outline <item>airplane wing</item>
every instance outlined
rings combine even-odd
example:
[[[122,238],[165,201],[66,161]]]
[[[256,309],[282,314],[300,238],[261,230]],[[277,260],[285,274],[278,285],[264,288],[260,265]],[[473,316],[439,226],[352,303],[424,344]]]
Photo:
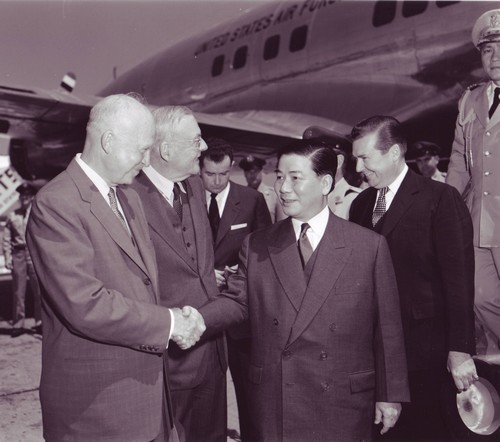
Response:
[[[85,129],[91,107],[101,99],[95,96],[80,97],[62,90],[49,91],[38,88],[25,88],[14,86],[0,85],[0,135],[8,140],[8,151],[12,165],[24,179],[50,179],[64,169],[77,152],[82,152],[85,136]],[[306,130],[312,126],[320,126],[330,131],[331,137],[339,143],[347,143],[345,136],[351,129],[346,126],[317,116],[288,112],[249,110],[222,114],[195,113],[204,137],[217,137],[224,138],[234,146],[236,159],[252,154],[268,159],[274,157],[278,150],[292,140],[301,138]],[[268,167],[274,167],[272,160]]]
[[[98,101],[99,97],[80,97],[61,90],[48,91],[43,89],[35,88],[28,89],[15,86],[0,85],[0,133],[3,137],[8,139],[8,149],[13,167],[26,179],[51,178],[64,169],[76,152],[82,151],[85,134],[85,129],[91,107]]]

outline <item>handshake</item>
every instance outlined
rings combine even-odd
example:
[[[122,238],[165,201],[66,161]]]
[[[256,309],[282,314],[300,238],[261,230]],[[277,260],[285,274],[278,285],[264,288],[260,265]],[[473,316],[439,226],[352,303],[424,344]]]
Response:
[[[181,349],[186,350],[196,344],[206,329],[203,317],[194,307],[186,306],[181,309],[177,308],[173,308],[172,311],[174,315],[175,321],[174,327],[171,338]]]

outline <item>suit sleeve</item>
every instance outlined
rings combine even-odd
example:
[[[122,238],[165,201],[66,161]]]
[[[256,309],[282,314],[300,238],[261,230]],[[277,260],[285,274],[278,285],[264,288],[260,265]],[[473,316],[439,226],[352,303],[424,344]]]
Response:
[[[471,354],[475,353],[474,332],[474,315],[473,311],[474,299],[474,264],[473,231],[472,222],[468,210],[456,189],[447,186],[441,197],[433,221],[433,240],[438,261],[445,298],[445,308],[447,320],[447,333],[448,351],[459,351]]]
[[[460,100],[459,105],[459,114],[456,122],[454,139],[450,156],[446,179],[446,182],[454,187],[461,193],[463,192],[469,180],[470,176],[466,166],[466,149],[465,126],[462,120],[464,119],[463,110],[467,94],[464,94]]]
[[[374,347],[376,376],[377,381],[376,390],[376,400],[387,402],[409,402],[409,390],[407,372],[407,368],[400,308],[399,296],[392,261],[387,243],[384,237],[380,236],[374,272],[375,280],[375,294],[378,318],[376,322]]]
[[[95,249],[100,249],[103,245],[93,243],[90,238],[89,227],[78,214],[74,201],[63,200],[56,195],[47,193],[41,198],[37,198],[34,202],[28,226],[27,237],[28,246],[42,287],[45,300],[60,321],[75,334],[100,342],[128,347],[147,352],[162,353],[167,345],[171,321],[169,309],[154,304],[151,294],[143,283],[143,292],[135,291],[125,295],[112,287],[108,287],[96,276],[95,263]],[[120,277],[132,282],[131,287],[139,288],[138,275],[128,275],[126,263],[110,259],[108,273],[121,273]]]
[[[228,287],[220,293],[216,299],[202,307],[200,311],[205,321],[208,334],[216,333],[229,327],[244,322],[248,317],[247,275],[247,269],[249,249],[249,242],[252,234],[246,236],[239,253],[238,270],[228,278]]]

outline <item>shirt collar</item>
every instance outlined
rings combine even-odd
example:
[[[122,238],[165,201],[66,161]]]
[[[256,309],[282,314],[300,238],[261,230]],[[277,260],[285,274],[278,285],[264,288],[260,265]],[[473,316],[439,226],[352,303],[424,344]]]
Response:
[[[155,169],[150,165],[142,169],[143,171],[162,195],[165,198],[172,204],[173,203],[172,196],[174,183],[162,175]]]
[[[408,167],[405,162],[402,172],[401,170],[401,172],[393,182],[388,186],[387,186],[394,196],[396,194],[409,168]]]
[[[219,193],[216,195],[216,199],[219,211],[221,217],[227,200],[230,188],[230,181],[229,181],[227,186]],[[206,195],[207,207],[211,206],[210,205],[211,197],[211,192],[205,190]]]
[[[314,249],[317,244],[321,239],[326,229],[328,222],[330,210],[327,204],[321,211],[307,222],[310,227],[309,232],[308,230],[308,237],[312,236],[316,239],[315,244],[312,245]],[[292,223],[294,230],[297,241],[298,240],[301,232],[301,225],[305,222],[292,218]],[[309,235],[310,231],[313,235]]]
[[[79,152],[75,157],[76,162],[87,176],[97,188],[99,192],[104,197],[107,202],[108,200],[108,195],[110,187],[103,178],[88,165],[85,161],[81,159],[81,155]]]

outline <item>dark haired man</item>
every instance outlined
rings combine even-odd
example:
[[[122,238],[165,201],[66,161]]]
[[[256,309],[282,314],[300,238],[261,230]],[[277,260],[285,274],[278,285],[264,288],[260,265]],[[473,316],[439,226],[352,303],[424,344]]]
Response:
[[[421,176],[410,170],[405,162],[407,143],[401,124],[393,117],[375,116],[361,122],[352,129],[353,153],[357,160],[357,170],[363,174],[370,187],[361,193],[351,204],[350,220],[385,236],[389,245],[398,284],[409,373],[411,404],[404,404],[401,420],[395,430],[387,436],[396,440],[443,440],[449,438],[440,406],[440,394],[443,384],[450,381],[446,368],[450,371],[457,389],[465,391],[477,377],[475,366],[470,354],[474,354],[473,284],[474,262],[472,243],[472,226],[469,214],[458,192],[450,186]]]
[[[218,300],[203,307],[200,311],[205,318],[208,329],[222,327],[248,315],[251,332],[251,357],[249,369],[249,405],[251,421],[250,440],[361,440],[370,438],[373,419],[384,424],[381,432],[386,432],[399,418],[400,402],[409,400],[398,296],[388,247],[383,237],[332,215],[327,205],[328,195],[333,188],[337,165],[337,156],[329,146],[299,140],[282,153],[278,161],[275,189],[289,218],[247,236],[242,246],[237,273],[229,277],[227,289]]]

